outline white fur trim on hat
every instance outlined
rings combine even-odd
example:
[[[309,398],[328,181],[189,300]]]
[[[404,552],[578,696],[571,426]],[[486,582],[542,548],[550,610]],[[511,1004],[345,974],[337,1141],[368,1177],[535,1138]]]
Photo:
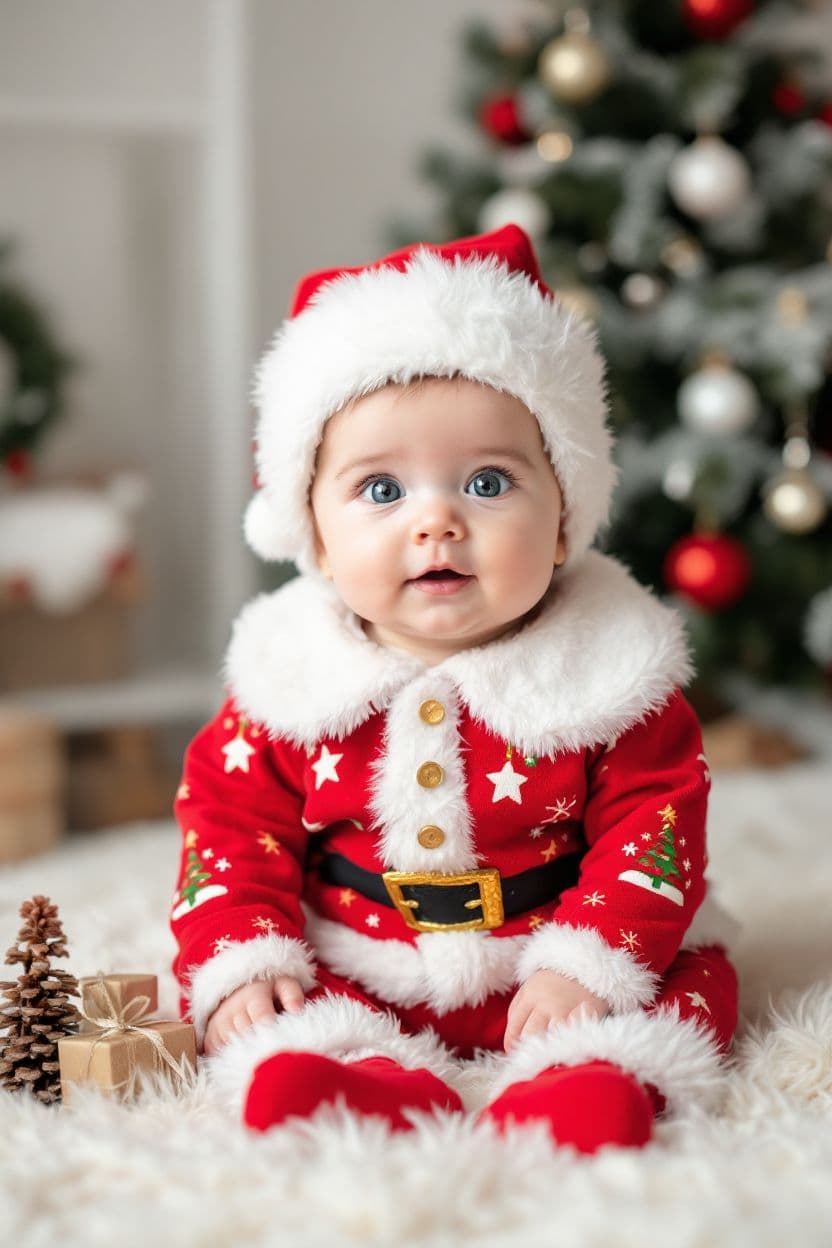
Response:
[[[604,367],[592,327],[542,291],[524,272],[513,271],[496,256],[446,259],[424,248],[416,250],[403,271],[389,266],[343,274],[322,286],[300,314],[284,322],[258,367],[254,391],[258,408],[257,459],[261,493],[246,520],[246,536],[256,552],[267,558],[292,556],[305,572],[316,567],[308,498],[316,451],[326,421],[348,401],[392,382],[406,384],[418,377],[462,375],[518,397],[536,417],[565,498],[564,522],[570,563],[581,557],[606,519],[615,477],[606,422]]]

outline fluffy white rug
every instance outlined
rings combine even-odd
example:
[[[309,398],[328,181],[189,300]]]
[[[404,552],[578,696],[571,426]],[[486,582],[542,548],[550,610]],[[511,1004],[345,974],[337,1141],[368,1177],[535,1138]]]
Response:
[[[824,1246],[832,1243],[832,788],[828,753],[785,771],[716,775],[711,808],[712,875],[745,930],[736,954],[743,985],[743,1024],[720,1112],[659,1125],[654,1142],[640,1154],[609,1150],[591,1160],[553,1149],[540,1129],[525,1129],[502,1141],[466,1119],[424,1122],[418,1133],[390,1137],[376,1124],[333,1113],[257,1137],[223,1116],[202,1076],[182,1094],[160,1089],[127,1108],[87,1093],[71,1109],[49,1108],[0,1092],[0,1244],[28,1248],[158,1245],[394,1245],[590,1248],[666,1248]],[[172,1018],[177,994],[168,969],[173,948],[164,921],[179,842],[173,824],[165,823],[70,839],[58,853],[4,870],[0,882],[0,949],[17,935],[19,902],[40,891],[59,903],[73,955],[66,965],[78,975],[104,970],[149,970],[160,974],[161,1005]],[[829,720],[820,715],[811,734],[822,747],[830,746]]]

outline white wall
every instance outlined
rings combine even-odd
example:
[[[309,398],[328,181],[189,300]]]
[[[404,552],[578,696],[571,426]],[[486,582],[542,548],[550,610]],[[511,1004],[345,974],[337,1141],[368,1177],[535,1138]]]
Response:
[[[45,468],[74,470],[129,462],[147,468],[154,495],[142,532],[157,594],[142,623],[145,659],[179,659],[201,651],[210,662],[217,645],[205,627],[212,590],[209,465],[199,427],[204,415],[204,275],[200,274],[193,139],[210,81],[210,0],[0,0],[0,235],[19,238],[19,273],[52,311],[61,338],[85,364],[71,386],[71,415],[50,439],[43,458]],[[416,160],[426,144],[453,138],[470,147],[470,132],[454,114],[461,62],[459,28],[470,16],[507,16],[514,0],[242,0],[248,26],[251,163],[251,365],[284,315],[296,280],[306,270],[336,264],[356,264],[379,255],[384,224],[392,215],[428,213],[431,200],[416,178]],[[32,100],[43,112],[81,118],[82,125],[32,124]],[[238,410],[228,413],[248,445],[251,418],[242,392]],[[28,101],[28,114],[16,124],[15,101]],[[159,115],[159,131],[148,137],[146,123]]]
[[[303,4],[257,0],[256,45],[254,50],[257,228],[259,338],[264,341],[285,312],[297,277],[313,269],[362,263],[379,256],[383,226],[395,215],[428,216],[433,199],[416,175],[417,158],[428,144],[448,141],[464,150],[474,145],[469,126],[455,112],[462,62],[459,33],[464,22],[474,17],[504,19],[520,6],[513,0],[306,0]]]

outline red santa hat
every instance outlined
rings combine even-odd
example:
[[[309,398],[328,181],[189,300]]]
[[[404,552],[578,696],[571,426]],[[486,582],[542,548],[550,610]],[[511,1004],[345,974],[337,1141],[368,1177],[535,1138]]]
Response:
[[[565,308],[545,285],[529,238],[518,226],[508,225],[494,232],[441,245],[415,244],[359,268],[318,271],[300,280],[290,312],[261,361],[256,376],[258,490],[246,513],[245,532],[249,544],[262,558],[294,560],[307,573],[316,567],[308,497],[316,454],[326,421],[349,401],[393,382],[404,384],[423,376],[463,376],[518,397],[536,417],[563,494],[568,563],[573,563],[588,549],[607,514],[615,475],[606,420],[604,366],[592,327]]]

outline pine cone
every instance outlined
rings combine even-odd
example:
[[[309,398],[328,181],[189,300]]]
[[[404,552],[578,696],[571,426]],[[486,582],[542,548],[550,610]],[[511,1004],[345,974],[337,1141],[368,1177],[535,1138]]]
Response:
[[[38,895],[22,904],[19,915],[25,920],[17,941],[6,953],[5,964],[23,963],[25,971],[16,981],[3,981],[0,985],[0,1030],[8,1033],[0,1041],[0,1086],[13,1090],[27,1091],[45,1104],[60,1100],[59,1063],[57,1059],[57,1040],[76,1028],[81,1016],[69,997],[79,995],[77,981],[68,971],[51,970],[50,958],[67,956],[67,948],[57,908],[46,896]]]

